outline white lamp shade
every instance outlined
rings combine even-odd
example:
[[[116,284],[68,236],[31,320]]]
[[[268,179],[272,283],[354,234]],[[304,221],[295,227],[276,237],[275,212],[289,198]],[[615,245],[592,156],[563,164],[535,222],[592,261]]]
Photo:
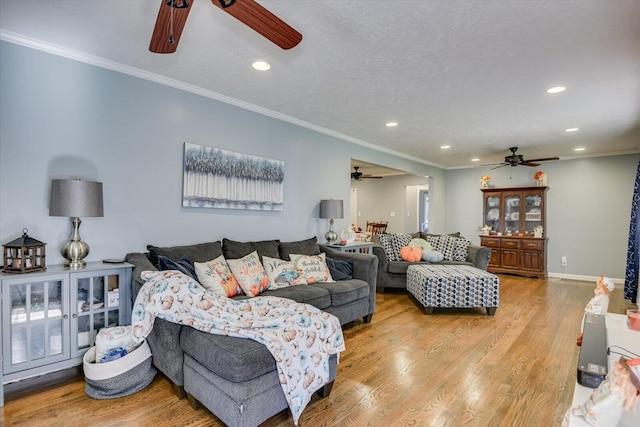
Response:
[[[339,219],[343,218],[344,214],[343,204],[343,200],[335,200],[332,199],[328,200],[321,200],[320,205],[320,210],[319,217],[326,219],[333,219],[337,218]]]
[[[50,203],[50,208],[49,215],[54,216],[77,217],[103,217],[103,185],[99,182],[86,181],[78,179],[70,180],[54,179],[51,184]]]

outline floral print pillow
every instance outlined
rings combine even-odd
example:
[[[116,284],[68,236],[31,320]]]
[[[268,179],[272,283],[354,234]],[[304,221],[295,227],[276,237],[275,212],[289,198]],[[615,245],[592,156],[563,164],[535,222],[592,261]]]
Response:
[[[319,282],[335,282],[331,276],[329,269],[326,263],[326,257],[324,253],[317,255],[312,255],[290,254],[290,257],[296,270],[301,273],[308,284]]]
[[[194,265],[198,281],[203,287],[217,295],[228,297],[232,297],[238,295],[242,295],[243,291],[234,275],[231,271],[223,255],[213,260],[201,263],[195,261]]]
[[[296,270],[292,262],[275,258],[271,258],[263,255],[262,261],[267,274],[271,282],[270,289],[277,289],[296,285],[307,284],[307,283],[304,277],[300,272]]]
[[[256,251],[240,259],[229,259],[227,262],[232,272],[239,283],[243,291],[247,296],[254,297],[268,289],[270,285],[270,281],[260,260]]]

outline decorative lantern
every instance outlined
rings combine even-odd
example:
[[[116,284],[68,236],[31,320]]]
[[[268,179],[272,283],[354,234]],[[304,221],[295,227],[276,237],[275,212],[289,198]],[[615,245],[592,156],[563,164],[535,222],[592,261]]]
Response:
[[[25,273],[37,271],[46,271],[45,260],[45,243],[42,242],[28,236],[28,229],[24,228],[22,237],[3,245],[4,259],[4,266],[2,271],[6,273]]]

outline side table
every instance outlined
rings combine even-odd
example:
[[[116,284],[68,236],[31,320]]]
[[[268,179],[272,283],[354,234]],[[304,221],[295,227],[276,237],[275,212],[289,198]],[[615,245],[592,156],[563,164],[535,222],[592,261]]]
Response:
[[[71,270],[61,265],[48,266],[46,271],[18,274],[0,273],[0,381],[0,406],[4,405],[3,392],[4,384],[80,365],[84,354],[95,342],[95,337],[100,328],[129,324],[131,313],[130,287],[133,265],[126,263],[110,264],[99,262],[90,262],[83,269]]]
[[[621,358],[619,354],[614,354],[613,351],[622,352],[616,346],[622,347],[637,354],[640,354],[640,332],[629,329],[626,324],[626,315],[607,313],[605,321],[607,336],[607,344],[612,350],[612,354],[608,356],[608,365],[609,370],[613,369],[613,363]],[[574,388],[573,400],[571,406],[578,406],[584,403],[595,389],[589,388],[581,385],[576,381]],[[617,427],[637,427],[640,414],[640,400],[635,407],[636,414],[625,410]],[[571,415],[569,425],[571,427],[589,427],[592,426],[581,417]]]
[[[353,243],[348,243],[344,245],[326,245],[330,248],[345,252],[358,253],[368,254],[373,255],[373,242],[351,242]]]

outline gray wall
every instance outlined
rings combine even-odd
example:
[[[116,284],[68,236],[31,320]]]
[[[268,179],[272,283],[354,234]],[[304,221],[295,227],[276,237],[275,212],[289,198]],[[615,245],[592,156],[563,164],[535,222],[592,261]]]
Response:
[[[547,226],[544,234],[548,237],[548,271],[551,276],[596,276],[603,275],[620,279],[625,277],[627,242],[629,227],[631,201],[636,171],[640,154],[545,162],[539,167],[505,167],[494,170],[483,168],[447,171],[446,230],[460,230],[464,236],[473,236],[474,243],[479,243],[477,228],[482,225],[482,195],[478,178],[486,174],[492,175],[492,187],[534,186],[533,175],[538,170],[543,170],[548,174],[547,209]],[[567,256],[567,267],[561,267],[561,256]]]
[[[412,175],[399,175],[397,176],[388,176],[381,179],[365,179],[358,181],[352,181],[351,186],[357,188],[358,194],[358,209],[361,213],[358,224],[364,229],[367,221],[377,221],[388,222],[387,232],[404,233],[416,232],[418,229],[416,216],[417,212],[417,203],[414,197],[407,198],[406,186],[428,185],[430,178]],[[440,232],[448,231],[441,227]],[[391,216],[391,212],[395,212],[395,216]]]
[[[27,227],[31,236],[47,243],[48,265],[63,262],[57,248],[70,237],[69,219],[47,216],[50,179],[79,177],[104,182],[105,218],[83,218],[81,236],[92,246],[88,261],[125,256],[127,252],[144,250],[147,243],[161,245],[186,244],[228,237],[239,240],[279,238],[291,240],[324,235],[328,225],[317,217],[320,198],[349,199],[351,157],[423,177],[432,176],[430,226],[434,232],[460,231],[477,242],[477,228],[482,222],[482,205],[478,179],[488,171],[482,168],[447,171],[346,141],[200,96],[65,58],[0,41],[0,244],[19,237],[23,228]],[[548,162],[541,167],[549,174],[548,209],[549,271],[554,274],[624,277],[630,201],[639,154],[588,159]],[[285,161],[285,204],[283,212],[266,212],[181,208],[182,164],[182,142],[191,142]],[[497,187],[533,185],[532,174],[539,168],[507,167],[490,172]],[[349,226],[349,211],[335,223],[337,231]],[[567,256],[568,267],[559,267],[561,255]],[[405,203],[403,190],[398,203]]]
[[[82,218],[81,237],[92,247],[87,261],[122,257],[128,252],[145,250],[146,244],[167,245],[184,244],[228,238],[239,240],[271,239],[298,240],[314,235],[323,236],[328,227],[327,221],[317,219],[319,200],[326,198],[350,200],[350,158],[356,158],[422,175],[430,175],[439,178],[441,209],[434,213],[434,222],[444,224],[445,174],[443,170],[372,149],[204,97],[62,57],[5,42],[0,42],[0,244],[20,237],[22,228],[28,228],[31,236],[47,243],[47,265],[60,264],[59,246],[70,237],[71,226],[67,218],[47,216],[50,179],[79,177],[104,182],[105,217],[101,218]],[[181,207],[182,177],[182,152],[184,141],[285,161],[284,211],[266,212]],[[348,210],[344,219],[335,221],[338,231],[350,225]]]

